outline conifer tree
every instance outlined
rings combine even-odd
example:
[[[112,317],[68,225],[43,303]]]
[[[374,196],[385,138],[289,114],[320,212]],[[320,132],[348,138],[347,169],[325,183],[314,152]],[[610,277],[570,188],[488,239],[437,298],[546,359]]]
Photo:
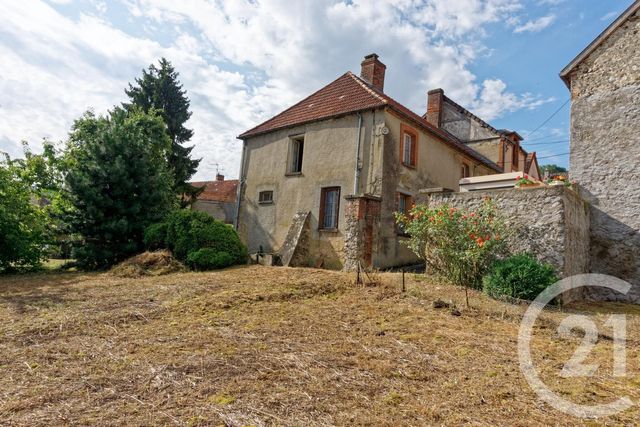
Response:
[[[193,146],[188,147],[183,145],[193,137],[193,130],[186,128],[185,124],[192,114],[189,110],[190,102],[182,85],[178,80],[179,75],[168,60],[161,58],[158,66],[151,64],[147,70],[143,70],[143,77],[135,79],[135,85],[129,84],[129,88],[124,90],[130,99],[130,103],[125,104],[125,108],[130,109],[137,107],[146,112],[152,109],[158,110],[166,125],[167,132],[171,140],[171,150],[168,157],[169,167],[174,176],[174,189],[177,195],[181,197],[183,206],[189,205],[202,190],[191,186],[187,181],[194,175],[201,160],[190,157]]]

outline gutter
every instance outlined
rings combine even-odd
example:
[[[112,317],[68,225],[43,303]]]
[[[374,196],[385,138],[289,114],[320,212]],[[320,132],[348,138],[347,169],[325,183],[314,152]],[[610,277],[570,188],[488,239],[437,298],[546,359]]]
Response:
[[[361,170],[360,169],[360,156],[361,140],[362,120],[362,116],[360,112],[357,113],[358,119],[358,127],[356,145],[356,157],[355,168],[354,185],[354,189],[353,194],[357,196],[358,192],[360,181]]]
[[[245,154],[247,145],[247,141],[243,139],[243,146],[241,156],[239,180],[237,192],[237,196],[235,213],[234,226],[235,230],[238,231],[239,223],[239,219],[241,198],[243,186],[245,182],[244,170],[245,164]]]

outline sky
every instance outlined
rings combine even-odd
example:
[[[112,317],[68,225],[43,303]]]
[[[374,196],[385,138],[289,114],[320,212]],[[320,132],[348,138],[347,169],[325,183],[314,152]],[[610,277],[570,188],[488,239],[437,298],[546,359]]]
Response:
[[[429,89],[444,88],[446,95],[498,128],[514,129],[526,138],[524,148],[538,153],[539,162],[568,165],[569,113],[569,92],[557,73],[631,4],[632,0],[189,0],[0,0],[0,150],[20,158],[25,140],[35,153],[41,149],[43,138],[64,142],[74,120],[90,108],[99,115],[126,101],[124,89],[150,65],[163,56],[173,63],[190,98],[193,115],[186,125],[194,130],[192,155],[203,160],[193,180],[210,180],[218,171],[230,178],[238,176],[241,143],[236,136],[297,102],[348,71],[358,74],[363,56],[375,52],[387,66],[385,92],[420,115],[426,110],[426,94]]]

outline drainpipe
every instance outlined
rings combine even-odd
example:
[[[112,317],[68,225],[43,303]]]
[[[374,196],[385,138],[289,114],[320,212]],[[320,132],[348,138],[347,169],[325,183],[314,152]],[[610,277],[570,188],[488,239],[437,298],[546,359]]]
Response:
[[[243,145],[241,157],[238,188],[237,191],[237,196],[235,216],[234,226],[237,232],[239,225],[239,218],[241,198],[243,186],[245,182],[244,170],[245,166],[245,154],[247,145],[247,141],[243,139]]]
[[[358,195],[360,180],[361,171],[360,168],[360,157],[361,137],[362,121],[362,117],[361,113],[358,113],[358,128],[356,146],[356,159],[355,168],[354,189],[353,194]]]

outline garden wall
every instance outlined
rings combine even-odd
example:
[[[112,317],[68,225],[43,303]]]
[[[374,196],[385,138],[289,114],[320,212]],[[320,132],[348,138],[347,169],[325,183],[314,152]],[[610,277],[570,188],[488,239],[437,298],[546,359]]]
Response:
[[[454,207],[472,209],[479,207],[484,201],[484,197],[491,197],[513,233],[509,238],[511,252],[530,252],[541,261],[552,264],[560,278],[589,272],[590,264],[590,207],[574,190],[561,186],[512,190],[493,190],[461,193],[445,192],[441,189],[429,190],[422,190],[417,202],[433,205],[447,203]],[[565,295],[563,299],[567,302],[584,299],[583,290],[578,290],[569,295]]]

